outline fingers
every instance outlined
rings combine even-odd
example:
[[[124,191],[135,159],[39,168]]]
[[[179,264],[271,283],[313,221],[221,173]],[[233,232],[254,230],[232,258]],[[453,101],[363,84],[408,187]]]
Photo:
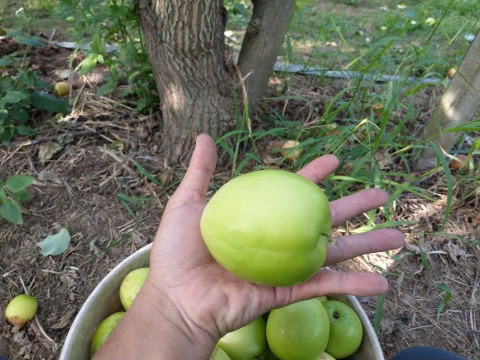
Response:
[[[386,293],[388,289],[388,282],[381,274],[362,272],[349,273],[330,270],[326,269],[322,269],[310,280],[297,286],[292,287],[276,288],[274,297],[273,304],[266,304],[267,309],[283,307],[296,302],[306,300],[325,295],[336,295],[341,294],[359,296],[374,296]]]
[[[403,246],[405,238],[402,232],[394,229],[383,229],[365,233],[341,237],[337,238],[337,244],[328,244],[326,261],[324,265],[327,266],[347,260],[364,254],[385,251],[395,249]]]
[[[216,148],[212,138],[204,133],[198,136],[193,154],[185,176],[178,190],[182,193],[188,192],[189,193],[197,193],[201,198],[205,197],[209,185],[215,169],[217,153],[216,152]]]
[[[332,227],[336,227],[342,224],[346,221],[356,216],[379,207],[387,204],[389,198],[387,193],[380,189],[368,189],[345,197],[334,201],[330,203],[332,215]]]
[[[299,285],[297,296],[301,299],[307,299],[318,296],[327,295],[346,294],[358,296],[373,296],[386,293],[388,289],[388,283],[386,279],[379,274],[371,273],[349,273],[330,270],[322,269],[310,280],[303,284]]]
[[[297,173],[313,182],[318,184],[322,181],[337,168],[339,162],[338,158],[333,155],[325,155],[316,159],[310,163]]]

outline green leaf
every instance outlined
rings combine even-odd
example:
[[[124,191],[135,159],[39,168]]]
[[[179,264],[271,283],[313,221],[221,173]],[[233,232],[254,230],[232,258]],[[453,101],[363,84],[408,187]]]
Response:
[[[57,234],[53,235],[49,235],[45,240],[38,244],[41,250],[41,254],[45,256],[50,256],[48,255],[54,256],[62,254],[68,247],[71,240],[71,236],[66,228],[62,228]]]
[[[86,58],[81,62],[79,66],[81,67],[80,75],[85,75],[93,70],[94,70],[95,67],[97,63],[97,61],[95,58],[89,57],[87,58]]]
[[[0,109],[0,123],[1,123],[7,118],[8,114],[7,110],[4,109]]]
[[[30,95],[30,101],[31,105],[39,109],[45,110],[57,113],[69,114],[72,110],[68,102],[62,99],[59,99],[52,95],[47,93],[41,92],[35,92]]]
[[[13,175],[7,178],[5,186],[11,191],[14,193],[18,192],[22,190],[23,190],[29,186],[34,182],[34,178],[30,176],[22,174],[16,174],[18,175]]]
[[[118,79],[112,79],[103,85],[97,90],[96,95],[100,97],[105,95],[114,91],[117,86],[118,81],[116,80]]]
[[[0,207],[2,203],[2,202],[7,201],[7,197],[5,192],[3,188],[3,184],[0,184]],[[0,179],[0,183],[2,183],[1,181]]]
[[[130,42],[129,42],[124,45],[124,46],[120,47],[119,52],[119,57],[121,62],[128,68],[132,68],[134,64],[135,56],[137,50],[136,49],[134,44]]]
[[[15,103],[10,106],[9,112],[10,116],[17,120],[23,124],[24,124],[30,120],[30,116],[28,112],[19,103]]]
[[[18,44],[34,46],[42,48],[46,47],[45,46],[45,44],[41,42],[39,37],[37,36],[24,36],[20,37],[17,37],[14,41]]]
[[[52,86],[46,82],[40,79],[36,79],[35,78],[34,83],[35,88],[39,88],[50,89],[52,88]]]
[[[5,55],[1,58],[0,59],[0,68],[3,67],[11,66],[14,63],[10,55]]]
[[[32,136],[36,135],[36,131],[24,125],[19,125],[15,127],[15,131],[20,135],[27,136]]]
[[[12,199],[19,202],[24,202],[28,200],[32,197],[29,193],[24,190],[22,190],[12,194]]]
[[[4,144],[8,146],[10,144],[11,140],[13,137],[14,131],[15,131],[13,126],[11,127],[5,127],[3,132],[0,133],[0,142],[1,140]]]
[[[28,99],[28,94],[20,91],[9,91],[5,96],[3,99],[6,103],[16,103],[22,100],[24,100]]]
[[[451,298],[452,295],[449,289],[447,288],[448,290],[445,296],[440,303],[437,309],[437,321],[439,321],[440,315],[442,311],[447,304]]]
[[[23,222],[22,214],[19,206],[15,202],[6,200],[8,201],[4,202],[0,208],[0,216],[9,221],[15,224],[21,225]]]

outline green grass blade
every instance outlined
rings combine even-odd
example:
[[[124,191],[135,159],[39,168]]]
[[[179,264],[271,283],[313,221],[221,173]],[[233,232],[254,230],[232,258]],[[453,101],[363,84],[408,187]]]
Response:
[[[376,310],[374,324],[374,330],[377,335],[378,335],[380,326],[380,324],[383,314],[383,310],[385,298],[385,295],[379,295],[378,298],[377,308]]]
[[[148,179],[157,185],[162,187],[164,185],[159,181],[152,175],[137,161],[135,161],[135,164],[138,170]]]
[[[447,199],[445,213],[441,228],[440,227],[439,232],[443,230],[447,222],[450,212],[452,203],[453,195],[453,180],[450,171],[449,166],[441,149],[435,142],[430,142],[439,159],[444,171],[447,183]]]
[[[437,288],[446,292],[446,294],[442,300],[437,308],[437,321],[441,320],[440,319],[440,315],[444,308],[448,303],[450,300],[452,296],[451,290],[445,286],[441,285],[437,286]]]

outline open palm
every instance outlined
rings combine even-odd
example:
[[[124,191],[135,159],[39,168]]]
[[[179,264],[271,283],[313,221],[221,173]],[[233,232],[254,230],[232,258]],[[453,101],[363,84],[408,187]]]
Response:
[[[349,294],[361,296],[376,295],[386,292],[388,286],[386,280],[378,274],[368,273],[344,273],[322,269],[314,277],[303,284],[291,287],[268,287],[249,283],[229,273],[214,260],[205,245],[200,232],[200,218],[207,202],[206,195],[216,164],[216,151],[212,138],[202,134],[197,140],[197,144],[185,177],[178,189],[168,203],[152,247],[150,271],[147,283],[164,296],[163,301],[169,302],[172,307],[176,308],[182,319],[190,329],[200,329],[211,336],[214,341],[228,332],[247,324],[268,310],[306,299],[327,294]],[[326,266],[349,259],[362,254],[387,250],[402,246],[404,239],[402,233],[392,229],[385,229],[363,234],[340,237],[335,245],[329,244],[327,252]],[[338,226],[352,217],[386,204],[388,200],[387,193],[377,189],[371,189],[331,202],[333,226]],[[338,159],[330,154],[317,159],[301,170],[299,174],[316,183],[320,182],[338,166]]]

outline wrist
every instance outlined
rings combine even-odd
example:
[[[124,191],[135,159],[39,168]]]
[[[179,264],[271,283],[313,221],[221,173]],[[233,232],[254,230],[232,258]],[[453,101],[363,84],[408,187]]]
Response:
[[[112,358],[166,359],[188,359],[197,360],[209,359],[216,343],[215,339],[205,331],[197,327],[187,318],[180,311],[170,298],[150,282],[148,277],[144,285],[124,317],[115,330],[101,349],[95,359]]]

